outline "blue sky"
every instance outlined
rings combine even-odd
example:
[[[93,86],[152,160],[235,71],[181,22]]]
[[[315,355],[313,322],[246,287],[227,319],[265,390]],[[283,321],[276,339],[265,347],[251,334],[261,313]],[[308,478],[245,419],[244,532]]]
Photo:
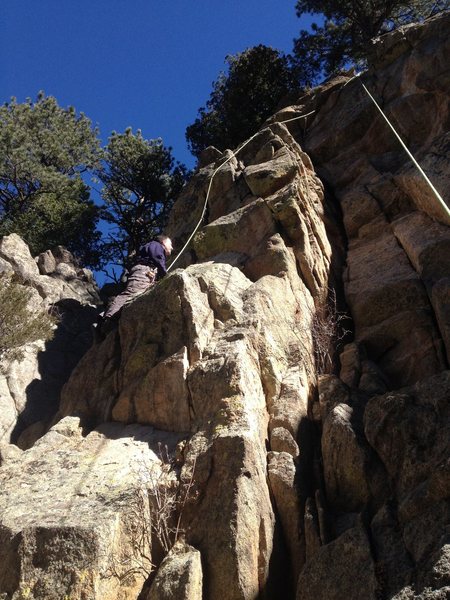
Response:
[[[99,127],[104,143],[112,130],[123,131],[126,127],[141,128],[146,139],[161,137],[166,145],[172,146],[175,157],[193,167],[194,161],[186,148],[185,127],[195,120],[198,108],[205,104],[219,71],[225,68],[224,59],[227,54],[233,54],[260,43],[288,52],[292,49],[292,41],[302,26],[308,25],[295,16],[295,0],[123,0],[2,0],[0,11],[0,102],[4,102],[14,95],[22,102],[28,96],[34,99],[39,90],[56,97],[61,106],[73,105],[78,111],[82,111]]]

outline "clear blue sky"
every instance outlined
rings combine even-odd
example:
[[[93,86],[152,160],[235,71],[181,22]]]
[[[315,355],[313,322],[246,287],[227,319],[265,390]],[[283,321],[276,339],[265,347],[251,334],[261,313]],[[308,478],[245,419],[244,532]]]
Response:
[[[35,98],[39,90],[56,97],[61,106],[73,105],[78,111],[82,111],[99,127],[104,143],[112,130],[122,132],[128,126],[142,129],[145,138],[161,137],[166,145],[172,146],[175,157],[189,166],[194,162],[187,149],[184,135],[186,126],[194,121],[199,107],[205,104],[218,73],[225,68],[224,59],[227,54],[233,54],[260,43],[288,52],[292,50],[292,41],[301,27],[307,27],[309,21],[301,22],[295,13],[295,0],[2,0],[0,10],[0,103],[6,102],[14,95],[22,102],[27,97]]]

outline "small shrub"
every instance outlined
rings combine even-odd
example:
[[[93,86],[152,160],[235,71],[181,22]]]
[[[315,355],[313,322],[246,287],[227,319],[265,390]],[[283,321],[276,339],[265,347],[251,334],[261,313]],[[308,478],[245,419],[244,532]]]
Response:
[[[181,523],[184,508],[190,497],[195,468],[194,464],[189,479],[181,485],[176,476],[176,458],[169,454],[167,446],[160,446],[159,452],[161,463],[157,469],[149,469],[145,475],[147,499],[151,525],[152,536],[157,539],[164,552],[168,553],[182,534]]]
[[[333,371],[335,354],[342,342],[349,332],[344,326],[344,321],[350,320],[349,316],[342,312],[338,311],[335,290],[328,290],[328,300],[318,307],[306,309],[305,315],[305,307],[298,308],[296,317],[297,323],[295,330],[302,359],[310,376],[315,372],[318,375],[330,373]]]
[[[0,278],[0,361],[22,360],[23,356],[23,345],[39,340],[49,341],[53,336],[55,324],[57,320],[55,316],[42,309],[32,313],[29,307],[31,296],[31,287],[14,282],[12,275],[1,273]]]
[[[176,457],[170,454],[167,447],[159,444],[160,461],[152,465],[141,464],[136,474],[141,482],[141,488],[126,498],[126,508],[125,521],[131,548],[111,555],[109,559],[108,575],[116,578],[122,582],[138,574],[148,577],[156,565],[152,561],[151,550],[156,542],[165,557],[174,545],[184,534],[181,524],[186,503],[196,501],[197,495],[193,490],[195,465],[194,461],[191,472],[184,482],[179,481],[177,475]]]
[[[338,311],[335,291],[331,290],[326,304],[319,310],[315,312],[312,319],[311,330],[314,347],[314,351],[316,368],[318,374],[322,374],[331,373],[333,369],[333,360],[335,352],[339,349],[340,344],[348,332],[343,326],[343,321],[350,319],[347,315]]]

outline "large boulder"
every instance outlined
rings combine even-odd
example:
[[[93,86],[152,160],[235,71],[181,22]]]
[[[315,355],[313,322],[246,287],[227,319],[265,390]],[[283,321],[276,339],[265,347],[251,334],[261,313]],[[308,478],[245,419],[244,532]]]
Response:
[[[168,484],[157,474],[163,469],[159,448],[163,445],[173,452],[179,437],[147,427],[106,424],[84,438],[77,417],[68,417],[57,424],[29,450],[15,455],[9,454],[0,469],[1,492],[0,497],[1,524],[0,529],[2,560],[0,564],[0,593],[12,598],[31,597],[37,600],[59,600],[63,598],[102,600],[117,598],[135,599],[151,569],[152,531],[146,490],[150,484],[163,486]]]
[[[352,600],[375,600],[378,596],[378,586],[375,571],[375,567],[371,553],[369,540],[363,526],[359,525],[348,530],[336,540],[322,547],[304,567],[298,581],[296,600],[315,600],[320,597],[329,600],[340,600],[344,598],[352,598]]]

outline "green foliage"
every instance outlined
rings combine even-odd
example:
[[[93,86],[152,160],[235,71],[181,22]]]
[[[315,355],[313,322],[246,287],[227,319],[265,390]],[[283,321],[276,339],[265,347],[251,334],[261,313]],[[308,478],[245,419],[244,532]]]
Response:
[[[54,326],[56,322],[55,317],[42,310],[33,313],[29,307],[31,296],[31,288],[14,282],[11,275],[2,273],[0,277],[0,360],[21,360],[23,356],[22,346],[37,340],[47,341],[53,337]]]
[[[95,267],[99,262],[98,245],[100,234],[96,229],[98,211],[90,198],[88,186],[82,181],[82,174],[98,165],[101,153],[96,129],[92,129],[91,121],[82,114],[78,115],[72,107],[65,109],[59,107],[54,97],[45,97],[41,92],[36,102],[17,103],[14,99],[0,107],[0,236],[16,232],[29,244],[31,252],[35,255],[55,245],[61,244],[67,247],[87,265]]]
[[[144,139],[139,129],[134,135],[130,128],[123,134],[113,133],[105,150],[104,166],[97,174],[104,185],[102,193],[105,202],[102,212],[102,218],[110,224],[111,230],[102,250],[109,261],[121,266],[129,267],[136,252],[141,245],[156,235],[162,232],[175,199],[186,181],[187,173],[185,166],[175,162],[170,148],[164,146],[161,139],[149,140]]]
[[[363,66],[370,52],[371,40],[377,36],[409,23],[421,20],[448,8],[449,0],[413,0],[408,2],[400,0],[298,0],[296,6],[297,15],[322,13],[325,19],[322,26],[313,23],[312,32],[301,30],[299,38],[294,41],[294,62],[299,82],[303,86],[316,84],[321,78],[334,74],[351,63]]]
[[[294,80],[288,58],[278,51],[263,45],[259,45],[232,56],[227,56],[228,74],[221,73],[213,85],[213,89],[205,107],[200,108],[198,118],[186,129],[186,137],[190,150],[194,156],[198,157],[202,150],[211,145],[219,149],[234,148],[241,142],[256,132],[265,119],[273,113],[281,99],[294,88]]]

